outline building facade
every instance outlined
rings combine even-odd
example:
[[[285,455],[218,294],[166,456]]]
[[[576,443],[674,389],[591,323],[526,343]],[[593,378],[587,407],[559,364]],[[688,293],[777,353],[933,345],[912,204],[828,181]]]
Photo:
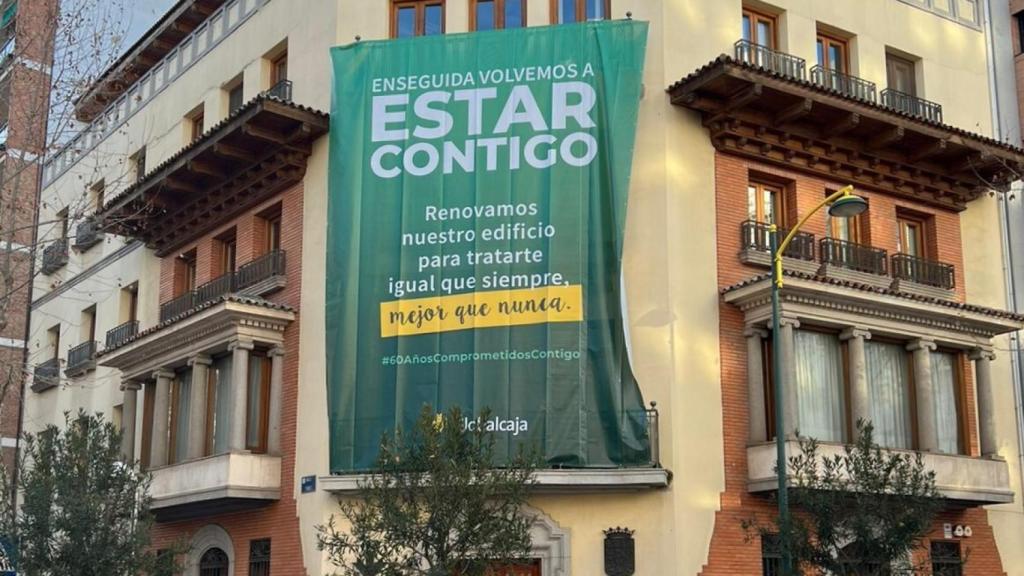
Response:
[[[870,418],[886,448],[922,452],[947,503],[922,556],[964,555],[963,574],[1024,574],[1020,537],[1024,534],[1017,410],[1009,338],[1024,322],[1011,308],[1003,267],[999,199],[987,191],[1010,181],[1024,153],[994,137],[988,8],[976,0],[759,1],[643,0],[414,0],[298,3],[287,0],[181,0],[80,101],[78,112],[87,124],[79,138],[44,161],[40,219],[60,219],[62,207],[90,198],[104,235],[37,279],[31,311],[31,362],[60,365],[57,378],[35,379],[25,402],[24,427],[31,432],[77,406],[110,414],[125,432],[125,454],[152,470],[158,546],[179,538],[191,542],[187,574],[323,574],[331,571],[316,543],[316,529],[356,487],[356,477],[329,475],[325,308],[330,47],[359,40],[628,17],[650,23],[625,237],[624,272],[631,362],[645,400],[656,403],[659,446],[649,465],[621,470],[542,470],[533,506],[534,575],[603,574],[605,529],[635,529],[636,574],[773,574],[773,551],[746,537],[743,520],[771,515],[774,454],[767,316],[767,225],[791,226],[830,192],[852,183],[870,210],[850,222],[813,217],[787,253],[781,334],[787,435],[814,434],[830,451],[851,440],[857,418]],[[971,527],[969,537],[946,532],[946,525]]]

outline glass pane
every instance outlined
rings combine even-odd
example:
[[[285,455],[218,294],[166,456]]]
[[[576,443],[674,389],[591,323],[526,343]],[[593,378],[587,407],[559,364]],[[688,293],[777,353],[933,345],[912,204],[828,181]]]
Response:
[[[425,12],[424,35],[434,35],[441,34],[443,30],[443,10],[441,5],[430,5],[425,7]]]
[[[943,453],[954,454],[959,452],[958,424],[956,400],[956,358],[953,354],[938,352],[933,352],[930,356],[933,395],[935,402],[935,419],[938,435],[938,450]]]
[[[842,51],[842,47],[840,45],[829,43],[829,65],[830,69],[840,72],[845,72],[845,64]]]
[[[559,23],[571,23],[576,21],[575,5],[577,0],[558,0],[559,4]]]
[[[487,30],[491,30],[495,28],[495,4],[494,0],[478,0],[476,6],[476,12],[475,16],[476,22],[476,30],[482,31]]]
[[[797,331],[795,335],[796,381],[798,404],[798,419],[800,435],[828,442],[840,442],[844,440],[845,423],[844,390],[840,342],[837,335],[810,331]]]
[[[911,423],[907,355],[902,345],[871,341],[866,341],[865,346],[866,365],[868,378],[869,410],[870,420],[874,427],[874,439],[879,445],[889,448],[911,449]]]
[[[213,454],[225,453],[228,449],[231,410],[230,401],[230,395],[232,375],[232,355],[228,354],[215,360],[213,366],[216,384],[215,389],[213,435]]]
[[[776,195],[774,190],[764,189],[762,194],[764,221],[769,224],[777,224],[776,219],[775,209]]]
[[[410,37],[415,35],[416,8],[413,6],[403,6],[396,9],[396,18],[397,22],[396,29],[396,37]]]
[[[757,25],[757,36],[756,43],[762,46],[772,48],[772,36],[770,23],[765,20],[758,20]]]
[[[181,462],[187,459],[188,453],[188,441],[190,414],[191,369],[178,374],[177,384],[177,401],[175,407],[175,445],[174,462]]]
[[[758,189],[754,186],[748,186],[748,219],[754,221],[758,219],[757,209],[758,201]]]
[[[953,0],[932,0],[934,10],[939,13],[947,15],[952,14],[952,5]]]
[[[832,218],[834,238],[845,241],[852,241],[850,232],[851,230],[851,219],[847,218]]]
[[[607,18],[605,11],[605,0],[586,0],[586,10],[587,20],[601,20]]]
[[[523,17],[523,0],[506,0],[505,4],[504,25],[505,28],[518,28],[524,26]]]
[[[262,446],[261,429],[264,397],[263,397],[264,357],[250,357],[248,380],[247,404],[246,445],[251,449]]]
[[[825,60],[824,46],[823,42],[820,38],[817,42],[817,63],[825,68],[827,66]]]
[[[743,15],[742,20],[742,38],[747,41],[751,41],[751,23],[750,16],[746,15]]]
[[[975,24],[979,24],[980,20],[978,16],[978,4],[977,0],[957,0],[957,15],[961,20]]]
[[[920,256],[920,248],[918,240],[917,227],[914,225],[907,223],[902,224],[903,230],[902,236],[904,241],[903,252],[913,256]]]

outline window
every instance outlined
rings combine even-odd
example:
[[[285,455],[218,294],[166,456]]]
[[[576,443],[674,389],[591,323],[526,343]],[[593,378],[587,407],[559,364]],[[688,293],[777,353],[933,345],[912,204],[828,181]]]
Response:
[[[102,210],[105,200],[105,180],[99,180],[90,187],[90,196],[91,204],[93,207],[94,212],[98,212]]]
[[[847,218],[842,218],[827,216],[827,235],[831,238],[857,244],[868,244],[868,235],[866,229],[866,222],[867,212],[859,215]],[[836,190],[826,190],[826,196],[831,195]]]
[[[176,463],[186,461],[188,454],[188,437],[192,370],[185,369],[177,372],[171,388],[170,412],[170,446],[168,451],[169,463]]]
[[[250,540],[249,563],[249,567],[248,576],[270,576],[271,543],[271,539],[267,539]]]
[[[146,171],[146,147],[142,146],[136,153],[132,155],[130,159],[136,182],[140,181],[144,178]]]
[[[119,307],[119,319],[124,322],[136,321],[138,312],[138,282],[134,282],[128,286],[121,289]]]
[[[865,354],[868,384],[869,408],[869,415],[874,428],[875,441],[885,448],[912,449],[912,438],[909,367],[908,356],[904,346],[898,343],[890,343],[873,339],[865,342]]]
[[[267,434],[269,414],[270,361],[263,353],[255,352],[250,356],[248,375],[247,398],[246,449],[256,453],[265,453],[267,449]]]
[[[761,536],[762,576],[779,576],[782,574],[781,567],[781,554],[778,536],[774,534],[764,534]]]
[[[845,74],[848,73],[848,46],[846,41],[830,36],[819,33],[817,39],[817,63],[825,69]]]
[[[552,16],[552,22],[557,24],[610,19],[611,0],[552,0],[551,10]]]
[[[123,414],[124,408],[123,404],[119,404],[114,406],[112,410],[111,421],[114,427],[117,432],[123,432]]]
[[[155,400],[155,396],[156,386],[155,382],[148,382],[144,385],[143,396],[143,416],[141,440],[141,446],[140,463],[144,469],[149,468],[152,442],[152,434]]]
[[[60,234],[60,240],[67,240],[69,233],[69,210],[66,206],[56,214],[56,218]]]
[[[1016,47],[1015,54],[1019,55],[1024,53],[1024,11],[1016,13],[1013,17],[1015,22],[1017,35],[1016,42]]]
[[[281,249],[281,216],[279,213],[266,219],[266,251],[269,252]]]
[[[232,114],[242,106],[243,102],[243,92],[244,86],[242,81],[240,78],[235,84],[228,89],[228,103],[229,115]]]
[[[843,442],[846,426],[844,394],[845,387],[842,348],[837,334],[807,330],[796,330],[795,337],[796,387],[800,433],[826,442]]]
[[[92,305],[82,311],[81,318],[81,324],[82,332],[81,334],[82,342],[92,342],[96,340],[96,305]]]
[[[271,63],[271,84],[272,86],[288,79],[288,75],[287,52],[285,51],[273,59]]]
[[[775,17],[748,9],[744,8],[742,15],[742,29],[743,39],[748,41],[753,44],[763,46],[773,50],[776,45],[776,21]]]
[[[176,295],[182,295],[195,289],[197,278],[197,258],[196,249],[193,249],[181,255],[180,255],[175,264],[175,289]]]
[[[784,210],[784,194],[781,186],[771,184],[751,182],[748,186],[748,219],[761,223],[782,225]]]
[[[48,329],[47,334],[47,345],[50,359],[55,360],[59,358],[60,348],[61,324],[57,324]]]
[[[444,0],[393,0],[391,5],[392,9],[391,22],[391,38],[397,38],[420,36],[435,35],[444,33]]]
[[[207,435],[206,455],[220,454],[226,452],[228,448],[230,429],[230,416],[231,412],[230,397],[233,355],[231,353],[214,358],[209,373],[210,380],[207,387]]]
[[[934,398],[935,420],[938,438],[938,452],[952,454],[959,454],[963,452],[960,440],[960,408],[959,404],[960,390],[959,358],[957,354],[941,351],[933,351],[930,356],[932,393]]]
[[[978,0],[900,0],[903,2],[933,13],[948,19],[956,21],[977,29],[980,25],[980,15],[978,7]]]
[[[930,544],[930,551],[932,570],[933,576],[961,576],[963,563],[961,556],[960,546],[958,542],[942,541],[932,541]]]
[[[915,65],[913,61],[888,53],[887,52],[886,58],[887,84],[888,88],[913,96],[917,96],[915,69]]]
[[[233,229],[218,239],[220,272],[222,274],[227,274],[235,272],[236,268],[237,252],[237,243],[235,230]]]
[[[470,25],[471,30],[484,30],[517,28],[526,26],[526,0],[472,0],[470,16],[471,20]]]
[[[193,142],[199,139],[203,135],[205,127],[204,126],[204,115],[201,110],[191,117],[191,141]]]
[[[199,576],[228,576],[229,565],[230,563],[227,554],[219,548],[214,547],[205,551],[201,557],[199,563]]]
[[[902,213],[897,216],[898,234],[898,252],[919,258],[928,258],[928,251],[927,221],[925,217],[916,214]]]

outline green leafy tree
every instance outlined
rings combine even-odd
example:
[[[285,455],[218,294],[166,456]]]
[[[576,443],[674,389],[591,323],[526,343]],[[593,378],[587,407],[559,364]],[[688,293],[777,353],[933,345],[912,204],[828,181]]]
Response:
[[[820,454],[820,445],[816,439],[800,439],[800,453],[789,458],[791,517],[788,525],[758,526],[761,536],[777,546],[789,546],[795,565],[814,574],[828,574],[838,576],[877,576],[931,574],[931,564],[925,556],[923,563],[913,561],[913,553],[923,547],[937,513],[943,508],[943,498],[936,488],[934,473],[925,467],[921,454],[885,450],[875,442],[871,423],[857,422],[858,439],[854,444],[845,446],[841,453],[830,456]]]
[[[77,415],[65,414],[65,429],[52,425],[33,435],[26,435],[23,446],[25,462],[18,484],[23,503],[11,519],[16,533],[19,573],[29,576],[101,576],[146,574],[152,576],[169,576],[177,573],[176,556],[181,550],[177,546],[165,554],[159,554],[151,548],[150,534],[153,518],[150,512],[149,477],[136,463],[124,463],[120,456],[121,434],[100,415],[79,411]]]
[[[521,450],[500,468],[495,466],[495,436],[478,428],[472,431],[464,429],[462,414],[457,408],[441,416],[425,405],[414,429],[383,436],[376,468],[360,485],[359,497],[340,502],[345,529],[339,528],[333,515],[327,525],[318,527],[319,546],[344,576],[483,576],[493,564],[514,564],[528,558],[531,549],[529,531],[532,520],[521,513],[531,487],[536,459]]]

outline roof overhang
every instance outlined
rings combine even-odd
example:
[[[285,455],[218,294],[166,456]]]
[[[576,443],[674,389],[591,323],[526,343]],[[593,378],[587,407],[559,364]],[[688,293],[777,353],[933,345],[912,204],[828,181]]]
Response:
[[[328,131],[328,114],[262,94],[212,128],[200,138],[151,171],[142,179],[106,203],[101,214],[104,229],[143,241],[160,256],[165,256],[175,249],[282,190],[301,182],[314,141]]]
[[[672,103],[698,111],[716,149],[788,167],[796,167],[829,178],[873,188],[928,204],[962,211],[969,201],[993,189],[1003,189],[1024,170],[1024,150],[955,127],[915,117],[802,80],[786,76],[740,62],[724,55],[668,88]]]

